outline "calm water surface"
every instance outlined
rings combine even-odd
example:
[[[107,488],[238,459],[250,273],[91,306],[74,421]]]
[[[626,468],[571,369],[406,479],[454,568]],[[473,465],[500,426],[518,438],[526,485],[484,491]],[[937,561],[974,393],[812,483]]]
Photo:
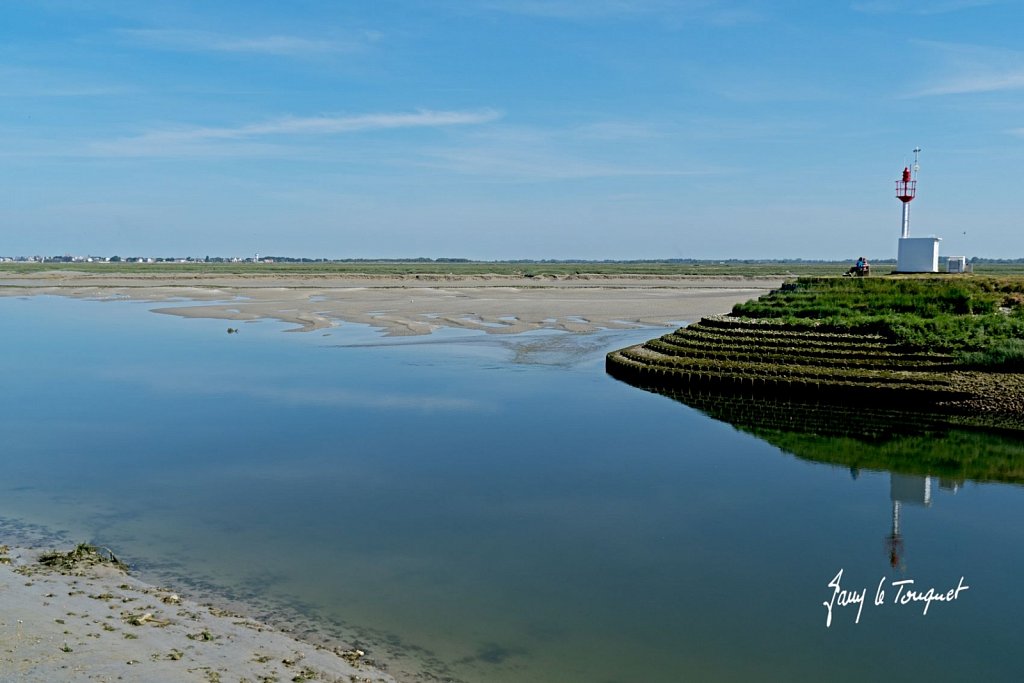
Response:
[[[816,680],[1018,680],[1024,493],[1018,485],[952,482],[809,462],[679,403],[617,382],[603,373],[604,352],[654,336],[655,330],[504,336],[450,330],[425,338],[387,339],[367,328],[349,325],[324,333],[288,334],[274,322],[242,324],[240,335],[225,335],[226,323],[155,315],[142,303],[0,298],[0,435],[0,532],[40,538],[91,541],[114,548],[148,576],[247,602],[259,613],[293,618],[304,627],[368,644],[373,654],[453,680],[571,682]],[[948,591],[962,578],[971,587],[952,603],[894,605],[892,581],[912,579],[917,587]],[[856,607],[837,607],[826,629],[827,585],[841,569],[844,588],[868,591],[858,624]],[[897,568],[889,562],[894,502],[899,502],[902,546]],[[887,581],[885,605],[872,604],[879,581]],[[1001,451],[1024,448],[999,439]]]

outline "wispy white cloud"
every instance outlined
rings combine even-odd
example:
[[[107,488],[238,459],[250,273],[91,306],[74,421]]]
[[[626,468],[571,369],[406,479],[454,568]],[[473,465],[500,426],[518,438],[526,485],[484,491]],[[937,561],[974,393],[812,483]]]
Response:
[[[1024,88],[1024,52],[971,45],[923,41],[918,43],[937,56],[936,62],[942,65],[943,73],[924,85],[912,90],[908,96],[915,97],[950,95],[1018,90]]]
[[[766,115],[755,119],[724,117],[694,117],[688,120],[686,135],[688,139],[702,141],[748,141],[755,144],[788,142],[795,143],[807,139],[808,135],[817,135],[828,129],[827,123],[814,118],[787,116],[783,117]]]
[[[1001,70],[997,72],[955,76],[936,84],[923,88],[911,94],[918,97],[929,96],[976,93],[1024,89],[1024,67],[1012,70]]]
[[[134,91],[129,88],[113,84],[97,82],[87,75],[51,70],[0,65],[0,97],[17,98],[48,98],[103,97],[123,95]]]
[[[440,111],[422,110],[411,113],[377,113],[351,116],[321,117],[291,117],[236,127],[212,127],[150,133],[146,138],[180,141],[219,139],[236,139],[270,135],[317,135],[346,133],[369,130],[478,124],[489,122],[501,117],[497,111],[488,109],[476,111]]]
[[[126,87],[107,86],[69,85],[63,86],[31,86],[14,89],[0,87],[0,98],[91,98],[121,96],[135,91]]]
[[[663,132],[651,124],[623,121],[604,121],[579,126],[574,130],[575,134],[582,138],[587,139],[611,141],[626,140],[641,140],[662,137]]]
[[[435,149],[427,152],[424,166],[482,178],[526,180],[530,182],[635,175],[655,175],[663,172],[633,168],[533,149],[494,147],[481,145],[461,148]]]
[[[734,7],[730,8],[720,8],[710,11],[703,15],[704,21],[709,24],[724,27],[763,22],[767,19],[765,13],[760,10],[747,7]]]
[[[204,145],[229,142],[249,142],[269,138],[279,139],[287,137],[336,135],[378,130],[478,125],[494,121],[501,117],[501,113],[491,109],[472,111],[442,111],[422,110],[414,112],[382,113],[342,116],[290,117],[232,127],[200,127],[168,129],[148,132],[137,136],[93,143],[89,148],[92,154],[115,156],[177,156],[209,153]],[[243,151],[249,153],[260,150],[247,147]]]
[[[761,13],[751,8],[720,0],[483,0],[479,5],[482,9],[551,19],[572,20],[589,20],[613,18],[653,16],[695,19],[719,25],[729,25],[761,20]]]
[[[934,0],[930,1],[912,0],[868,0],[860,2],[854,2],[850,7],[855,11],[876,14],[904,14],[927,15],[941,14],[980,7],[1001,4],[1002,0]]]
[[[703,7],[709,3],[700,0],[693,2],[672,2],[664,0],[486,0],[480,4],[485,9],[512,13],[555,18],[572,19],[600,17],[620,15],[658,13],[683,8]]]
[[[177,51],[198,52],[249,53],[292,57],[354,52],[379,39],[381,34],[374,32],[365,32],[355,37],[343,39],[314,39],[289,35],[273,35],[253,37],[243,37],[205,31],[168,29],[122,29],[116,32],[130,42],[153,48]]]
[[[573,129],[499,128],[474,136],[454,146],[427,149],[422,152],[422,165],[429,167],[490,180],[525,182],[540,182],[594,178],[706,175],[720,172],[713,168],[690,168],[679,165],[664,166],[641,155],[643,161],[637,162],[633,147],[643,126],[632,129],[626,123],[618,122],[603,130],[600,123]],[[605,136],[599,139],[594,137],[595,130]],[[624,143],[617,147],[614,142]]]
[[[765,73],[724,74],[719,78],[710,80],[707,87],[722,97],[732,101],[746,103],[789,102],[816,102],[825,100],[836,99],[837,95],[830,85],[808,80],[788,79],[782,75]]]

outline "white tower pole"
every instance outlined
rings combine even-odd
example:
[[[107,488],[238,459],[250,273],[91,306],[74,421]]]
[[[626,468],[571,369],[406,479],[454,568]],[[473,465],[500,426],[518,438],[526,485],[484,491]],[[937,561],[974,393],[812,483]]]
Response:
[[[902,229],[901,238],[909,238],[910,206],[910,202],[903,202],[902,209]]]

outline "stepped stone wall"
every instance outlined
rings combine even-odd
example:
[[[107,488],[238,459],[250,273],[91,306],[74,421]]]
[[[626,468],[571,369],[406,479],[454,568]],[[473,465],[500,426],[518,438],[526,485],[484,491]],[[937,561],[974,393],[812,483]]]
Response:
[[[905,349],[877,335],[817,331],[814,327],[792,327],[776,320],[753,320],[721,316],[707,319],[645,343],[608,354],[605,368],[611,375],[635,385],[671,390],[682,389],[748,393],[884,406],[939,405],[950,407],[975,396],[959,382],[952,356]]]

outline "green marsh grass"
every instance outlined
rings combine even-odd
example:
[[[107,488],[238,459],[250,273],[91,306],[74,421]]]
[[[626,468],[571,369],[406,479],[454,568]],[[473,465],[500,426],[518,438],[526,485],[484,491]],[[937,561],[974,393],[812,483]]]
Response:
[[[734,306],[732,315],[743,318],[768,319],[789,327],[880,335],[907,348],[957,354],[958,362],[992,368],[1004,363],[1019,363],[1023,355],[1014,341],[1024,338],[1024,277],[948,276],[925,277],[801,278],[793,284],[758,299]]]

